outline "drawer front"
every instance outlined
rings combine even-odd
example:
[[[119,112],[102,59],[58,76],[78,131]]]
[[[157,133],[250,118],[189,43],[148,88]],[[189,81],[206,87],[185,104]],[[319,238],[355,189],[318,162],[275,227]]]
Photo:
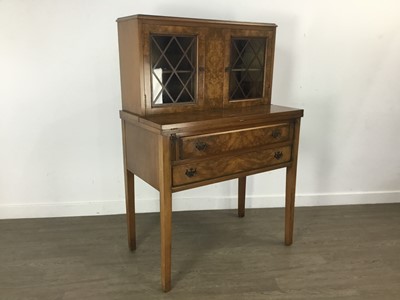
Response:
[[[205,156],[231,151],[255,147],[267,145],[268,144],[287,141],[289,139],[290,131],[290,125],[286,123],[284,124],[273,125],[233,131],[213,134],[183,137],[179,139],[179,158],[182,159]]]
[[[197,182],[204,180],[211,179],[233,174],[254,170],[287,162],[291,159],[291,146],[284,146],[286,147],[273,148],[247,152],[242,154],[224,157],[214,158],[199,161],[175,166],[173,168],[173,185],[176,186]]]

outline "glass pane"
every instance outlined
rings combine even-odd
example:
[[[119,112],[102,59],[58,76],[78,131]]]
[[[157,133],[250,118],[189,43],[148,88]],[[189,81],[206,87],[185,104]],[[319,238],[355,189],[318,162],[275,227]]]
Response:
[[[152,101],[153,105],[161,105],[167,103],[195,102],[196,63],[196,36],[151,35],[151,61],[152,83]]]
[[[231,45],[230,71],[229,90],[229,96],[231,100],[235,100],[261,98],[263,95],[264,69],[265,61],[266,38],[233,38]]]

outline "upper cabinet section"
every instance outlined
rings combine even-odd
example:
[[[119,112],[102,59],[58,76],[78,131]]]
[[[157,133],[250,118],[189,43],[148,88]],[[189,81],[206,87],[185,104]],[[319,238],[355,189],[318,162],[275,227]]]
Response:
[[[123,110],[140,115],[193,111],[217,108],[270,104],[276,24],[247,23],[138,15],[118,19],[118,26],[120,61]]]

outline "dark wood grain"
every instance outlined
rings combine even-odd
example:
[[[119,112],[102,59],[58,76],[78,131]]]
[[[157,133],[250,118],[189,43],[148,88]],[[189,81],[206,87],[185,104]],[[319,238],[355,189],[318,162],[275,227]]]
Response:
[[[262,146],[275,143],[287,141],[289,138],[289,123],[281,124],[265,126],[226,132],[219,132],[212,134],[208,134],[183,137],[179,139],[179,158],[184,159],[194,157],[198,157],[207,156],[224,152],[237,150],[247,148]]]
[[[213,178],[197,182],[195,182],[179,186],[173,186],[172,189],[173,192],[177,192],[186,190],[199,187],[208,185],[225,181],[239,178],[240,177],[253,175],[278,169],[281,168],[285,168],[291,164],[291,162],[288,162],[277,165],[274,165],[261,168],[257,169],[252,169],[249,171],[241,172],[238,174],[230,174],[216,178]]]
[[[226,29],[220,28],[216,28],[208,31],[206,47],[206,60],[205,64],[207,79],[204,83],[204,88],[207,99],[207,105],[208,109],[214,109],[219,108],[220,110],[223,106],[221,100],[224,96],[224,82],[220,79],[225,77],[224,66],[225,68],[224,59],[221,59],[221,55],[224,55],[225,48],[224,38],[226,33]]]
[[[290,161],[291,157],[291,146],[286,146],[243,153],[238,155],[226,156],[218,158],[211,158],[198,162],[196,161],[180,165],[173,166],[173,185],[177,186],[213,178],[217,178],[225,175],[238,173],[273,165],[278,165]],[[192,176],[188,175],[188,170],[195,170],[194,175]],[[282,157],[278,159],[275,156],[276,153],[281,153]]]

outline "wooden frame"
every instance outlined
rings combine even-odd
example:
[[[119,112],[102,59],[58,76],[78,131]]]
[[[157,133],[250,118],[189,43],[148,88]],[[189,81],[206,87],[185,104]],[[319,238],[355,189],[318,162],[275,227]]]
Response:
[[[137,16],[118,19],[122,98],[122,110],[120,114],[122,121],[126,204],[129,249],[136,250],[135,207],[135,176],[139,177],[159,191],[160,195],[161,275],[161,284],[164,292],[171,290],[171,261],[172,193],[227,180],[238,179],[238,217],[245,217],[246,176],[281,168],[286,168],[285,224],[284,244],[291,245],[293,241],[294,211],[298,149],[300,130],[300,121],[304,110],[293,108],[271,105],[271,92],[276,24],[268,24],[147,16]],[[196,35],[198,40],[198,99],[196,103],[159,106],[155,107],[151,105],[149,43],[150,33],[165,34],[185,34]],[[230,40],[232,36],[264,37],[268,40],[267,44],[263,98],[240,101],[229,101],[228,92],[229,79],[225,70],[229,61]]]

